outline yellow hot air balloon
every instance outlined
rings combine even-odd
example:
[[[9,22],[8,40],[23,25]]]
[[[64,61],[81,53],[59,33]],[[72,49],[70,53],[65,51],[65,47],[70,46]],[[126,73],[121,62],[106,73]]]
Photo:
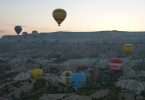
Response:
[[[124,44],[123,48],[123,52],[128,55],[129,55],[133,54],[134,50],[134,45],[132,44]]]
[[[68,77],[72,75],[72,71],[64,71],[62,75],[66,77]]]
[[[59,26],[61,25],[61,24],[65,19],[67,15],[67,12],[63,9],[55,9],[53,12],[53,17]]]
[[[68,86],[69,84],[70,86],[71,82],[72,71],[64,71],[62,74],[64,80],[64,84]]]
[[[36,80],[38,80],[42,78],[44,73],[43,70],[44,69],[36,68],[32,70],[32,78]]]

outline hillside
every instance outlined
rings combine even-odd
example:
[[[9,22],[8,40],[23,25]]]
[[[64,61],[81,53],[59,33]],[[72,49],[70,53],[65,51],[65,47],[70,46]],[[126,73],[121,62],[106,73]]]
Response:
[[[27,80],[32,80],[30,75],[32,68],[36,68],[40,67],[44,69],[45,73],[45,77],[48,82],[50,86],[50,91],[51,87],[55,86],[64,92],[64,88],[58,84],[61,80],[61,74],[66,70],[71,70],[75,72],[78,66],[81,65],[89,66],[93,66],[99,70],[100,77],[100,82],[110,82],[106,83],[108,87],[107,88],[107,92],[109,87],[108,83],[112,82],[113,84],[112,78],[108,72],[108,61],[114,57],[118,57],[122,58],[124,62],[122,70],[123,70],[122,75],[118,79],[118,84],[121,84],[121,86],[124,86],[124,80],[131,81],[131,83],[133,79],[138,82],[143,82],[140,84],[145,84],[145,75],[144,77],[145,70],[144,66],[145,62],[144,63],[145,53],[145,32],[132,32],[110,31],[104,31],[100,32],[64,32],[46,33],[34,34],[15,36],[3,36],[0,40],[0,71],[1,69],[0,78],[0,94],[5,95],[9,94],[10,99],[14,94],[17,98],[21,92],[23,95],[24,90],[27,94],[24,93],[24,95],[34,97],[33,94],[29,93],[33,86],[34,81],[30,82]],[[124,54],[122,50],[122,46],[127,43],[132,43],[135,47],[133,55],[129,57]],[[51,96],[44,94],[45,100]],[[16,88],[19,83],[23,83],[24,84],[17,87],[21,88]],[[144,89],[141,87],[137,91],[141,91]],[[9,90],[13,89],[13,91],[7,91],[7,87]],[[100,85],[99,88],[105,87]],[[47,90],[50,94],[52,92]],[[134,88],[132,85],[131,89]],[[82,100],[81,98],[77,100]],[[15,83],[16,83],[16,87],[15,87]],[[29,87],[27,84],[29,83]],[[56,88],[54,91],[56,92]],[[98,83],[101,84],[103,83]]]
[[[145,32],[131,32],[111,31],[103,31],[101,32],[59,32],[51,33],[31,34],[26,36],[20,35],[22,36],[3,36],[0,40],[0,61],[11,65],[15,68],[23,66],[27,69],[35,66],[48,66],[49,63],[57,63],[61,62],[61,63],[70,59],[93,58],[97,58],[101,59],[115,57],[125,57],[124,53],[122,51],[122,45],[126,43],[131,43],[135,45],[135,51],[133,55],[134,59],[142,59],[145,57],[144,53],[145,49],[145,40],[144,42],[145,36]]]

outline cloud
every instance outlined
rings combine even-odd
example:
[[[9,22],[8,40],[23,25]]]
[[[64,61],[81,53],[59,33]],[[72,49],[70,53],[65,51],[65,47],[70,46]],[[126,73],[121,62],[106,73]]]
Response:
[[[0,30],[0,33],[5,33],[5,30]]]

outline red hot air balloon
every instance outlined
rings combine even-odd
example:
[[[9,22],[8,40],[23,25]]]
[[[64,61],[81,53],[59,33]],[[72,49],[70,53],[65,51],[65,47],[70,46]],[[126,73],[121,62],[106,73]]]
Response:
[[[90,78],[92,83],[95,84],[96,84],[97,80],[99,80],[99,70],[98,72],[97,68],[93,67],[88,69],[89,73],[89,77],[90,75],[89,79]]]
[[[116,71],[114,72],[118,71],[121,71],[122,70],[123,60],[119,58],[112,58],[109,63],[109,64],[111,71]]]

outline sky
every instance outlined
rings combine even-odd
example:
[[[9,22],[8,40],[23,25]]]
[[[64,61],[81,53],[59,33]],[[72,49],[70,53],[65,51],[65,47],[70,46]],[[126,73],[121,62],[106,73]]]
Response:
[[[40,32],[45,32],[66,31],[95,31],[110,30],[131,31],[145,31],[145,0],[0,0],[0,35],[11,34],[15,34],[14,29],[14,25],[19,25],[23,26],[23,31],[30,32],[33,30],[36,30]],[[57,8],[62,8],[66,10],[67,12],[67,17],[60,27],[57,26],[57,24],[53,18],[52,15],[53,10]]]

